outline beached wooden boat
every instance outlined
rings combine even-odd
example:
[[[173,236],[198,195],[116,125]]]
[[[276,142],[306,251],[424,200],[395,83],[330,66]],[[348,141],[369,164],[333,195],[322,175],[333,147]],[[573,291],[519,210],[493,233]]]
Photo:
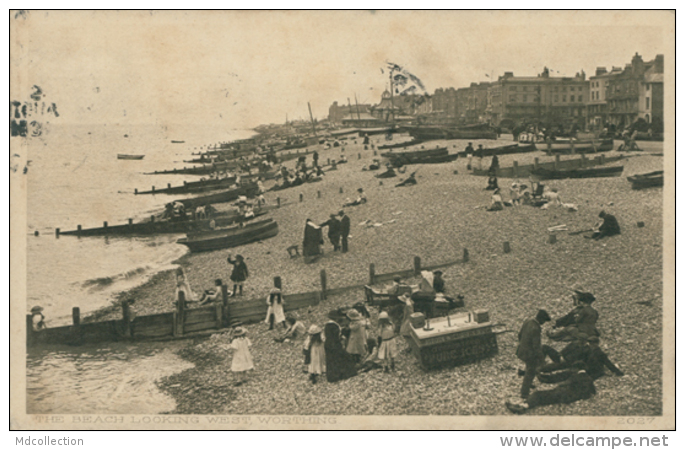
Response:
[[[124,154],[123,154],[118,154],[116,159],[125,160],[141,160],[146,156],[144,155]]]
[[[545,142],[539,142],[535,143],[536,148],[541,151],[549,151],[552,153],[557,154],[588,153],[606,152],[612,150],[614,146],[613,139],[607,139],[598,141],[564,140],[557,139],[549,144]]]
[[[452,139],[497,139],[497,133],[492,130],[481,128],[453,128],[434,126],[421,126],[419,127],[405,127],[401,130],[408,132],[414,139],[420,139],[425,141],[429,140]]]
[[[581,169],[555,170],[544,168],[533,169],[531,172],[531,176],[541,180],[575,178],[587,178],[610,177],[617,177],[621,175],[623,171],[624,166],[614,166],[610,167],[601,167]]]
[[[664,171],[663,170],[642,174],[637,174],[633,176],[627,177],[628,180],[631,184],[633,189],[640,189],[652,187],[662,187],[664,184]]]
[[[186,238],[179,239],[177,243],[187,246],[191,252],[198,252],[222,249],[238,246],[276,236],[278,233],[278,224],[270,218],[262,221],[250,223],[249,225],[232,227],[227,229],[196,233],[191,233],[187,234]]]
[[[376,148],[379,150],[387,150],[391,149],[404,148],[423,143],[425,141],[417,139],[412,139],[412,140],[404,142],[391,144],[380,145]]]
[[[244,196],[251,198],[257,194],[258,188],[256,183],[243,186],[239,188],[227,190],[204,196],[175,200],[178,202],[182,203],[187,210],[196,208],[200,206],[231,202],[237,200],[239,196]]]
[[[390,164],[396,167],[400,167],[404,165],[417,164],[428,164],[443,163],[453,161],[457,159],[458,155],[454,154],[450,155],[446,147],[441,147],[439,148],[426,150],[402,152],[392,152],[384,153],[380,155],[389,160]]]
[[[511,154],[526,153],[536,151],[536,148],[534,144],[513,144],[509,145],[483,149],[482,156],[489,157],[495,155],[506,155]],[[462,151],[457,153],[461,157],[466,157],[467,155],[466,151]],[[473,155],[476,156],[477,154],[475,148]]]
[[[177,144],[181,144],[186,142],[182,140],[181,140],[171,140],[171,143]]]

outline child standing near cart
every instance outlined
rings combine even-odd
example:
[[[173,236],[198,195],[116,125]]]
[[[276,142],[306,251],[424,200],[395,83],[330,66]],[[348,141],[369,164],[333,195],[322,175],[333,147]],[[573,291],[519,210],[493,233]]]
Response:
[[[254,369],[253,359],[249,349],[251,343],[247,336],[247,331],[241,327],[236,327],[232,333],[232,340],[229,347],[230,349],[234,350],[234,353],[231,366],[231,370],[236,376],[235,386],[239,386],[247,382],[248,372]]]
[[[326,368],[325,363],[326,359],[324,346],[322,336],[322,329],[316,325],[312,325],[308,332],[309,335],[308,340],[309,362],[308,369],[309,377],[312,384],[316,384],[318,380],[318,376],[326,372]]]
[[[398,351],[395,336],[395,328],[389,317],[387,312],[384,311],[379,314],[378,323],[379,339],[380,343],[378,351],[378,359],[381,361],[384,368],[384,372],[389,372],[389,370],[395,370],[395,365],[394,361],[397,356]]]

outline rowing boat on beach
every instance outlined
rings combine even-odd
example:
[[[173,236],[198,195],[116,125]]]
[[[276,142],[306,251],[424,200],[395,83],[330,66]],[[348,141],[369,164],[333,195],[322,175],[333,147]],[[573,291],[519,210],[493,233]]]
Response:
[[[563,140],[557,140],[549,143],[543,142],[537,142],[534,144],[539,151],[547,151],[556,154],[588,153],[604,152],[612,150],[614,145],[613,139],[608,139],[597,141]]]
[[[531,170],[531,176],[540,180],[576,178],[587,178],[610,177],[617,177],[621,175],[623,171],[624,166],[613,166],[611,167],[604,167],[581,169],[558,170],[554,170],[543,168],[539,168]]]
[[[124,154],[123,154],[118,154],[116,159],[125,160],[141,160],[146,156],[144,155]]]
[[[497,156],[512,154],[525,153],[532,152],[537,150],[534,144],[511,144],[513,145],[499,146],[501,147],[486,148],[482,149],[482,157],[489,157],[495,155],[499,155]],[[468,152],[462,151],[457,153],[461,157],[466,157]],[[473,155],[476,156],[475,150]]]
[[[278,224],[270,218],[262,221],[252,223],[243,227],[237,226],[221,230],[193,233],[188,233],[186,237],[178,240],[177,243],[187,246],[191,252],[198,252],[222,249],[238,246],[276,236],[278,233]]]
[[[175,200],[178,202],[182,203],[186,209],[194,209],[200,206],[231,202],[236,200],[241,196],[245,196],[252,199],[258,192],[258,187],[256,183],[243,186],[239,188],[231,189],[208,195],[197,197]]]
[[[633,189],[640,189],[652,187],[662,187],[664,184],[664,170],[659,170],[661,171],[649,172],[651,173],[637,174],[626,178],[631,184]]]

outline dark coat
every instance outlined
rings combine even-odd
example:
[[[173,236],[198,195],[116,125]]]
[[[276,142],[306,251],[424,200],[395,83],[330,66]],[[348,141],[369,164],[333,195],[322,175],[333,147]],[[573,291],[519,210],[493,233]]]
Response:
[[[233,281],[237,283],[239,282],[243,282],[247,279],[249,275],[247,267],[244,261],[237,261],[239,260],[233,261],[229,260],[229,263],[233,264],[233,269],[230,278]]]
[[[541,325],[534,319],[528,319],[523,323],[518,336],[519,342],[516,354],[519,359],[527,363],[533,364],[544,361],[544,354],[542,350],[541,337]]]
[[[589,336],[595,336],[600,335],[595,326],[598,319],[598,313],[591,305],[584,304],[575,308],[569,313],[561,318],[556,320],[555,325],[557,328],[575,325],[579,332],[585,333]]]
[[[605,214],[604,219],[603,217],[603,222],[599,228],[600,233],[605,236],[609,236],[616,235],[621,233],[620,227],[616,218],[616,217],[610,214]]]
[[[320,228],[315,228],[314,226],[306,225],[305,227],[303,245],[303,256],[312,256],[317,255],[321,253],[320,249],[320,245],[323,244],[322,231]]]
[[[588,399],[593,396],[596,392],[592,377],[588,374],[584,372],[577,372],[572,375],[566,380],[558,384],[554,389],[548,390],[537,390],[527,398],[527,402],[530,408],[546,405],[555,404],[569,404],[582,399]]]
[[[612,363],[604,351],[598,346],[590,346],[587,357],[586,362],[588,368],[587,372],[594,380],[604,375],[604,369],[605,365],[612,373],[623,376],[623,372],[616,366]]]
[[[341,338],[341,330],[339,325],[333,321],[329,321],[324,326],[324,333],[325,339],[324,344],[326,360],[326,377],[329,382],[335,382],[349,378],[357,374],[355,363],[353,357],[346,352],[342,345]]]
[[[341,236],[348,236],[350,231],[350,218],[346,215],[345,215],[341,218],[340,223],[340,232]]]
[[[329,238],[332,238],[340,236],[341,228],[341,222],[336,218],[332,218],[327,221],[321,224],[320,227],[328,227],[328,234]]]

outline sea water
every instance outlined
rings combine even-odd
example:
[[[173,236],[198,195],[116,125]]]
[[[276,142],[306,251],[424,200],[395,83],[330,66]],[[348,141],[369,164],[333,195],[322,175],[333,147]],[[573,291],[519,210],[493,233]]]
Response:
[[[183,160],[191,159],[193,152],[204,151],[208,145],[252,136],[251,130],[208,130],[195,127],[177,127],[105,125],[50,125],[39,137],[16,138],[26,153],[27,209],[27,294],[26,299],[12,298],[11,302],[25,302],[26,311],[37,305],[43,306],[48,327],[70,324],[72,307],[79,306],[82,316],[110,304],[117,294],[143,283],[160,270],[173,267],[172,263],[188,250],[175,242],[181,236],[167,234],[137,237],[98,237],[55,236],[55,229],[74,230],[79,224],[84,228],[123,224],[130,218],[136,221],[161,211],[165,203],[176,198],[172,195],[134,195],[134,189],[147,190],[152,186],[180,185],[185,180],[194,180],[200,177],[177,175],[148,175],[144,173],[184,166]],[[115,344],[86,348],[48,348],[32,349],[27,356],[27,413],[155,413],[173,410],[173,400],[156,389],[155,380],[190,366],[173,353],[171,343],[133,345]],[[117,153],[146,155],[143,160],[117,160]],[[186,141],[180,144],[170,140]]]
[[[42,305],[48,326],[69,324],[72,308],[78,306],[83,315],[109,304],[118,292],[137,286],[159,271],[167,268],[188,250],[175,242],[180,235],[165,234],[139,237],[97,237],[55,236],[56,227],[62,231],[103,226],[105,221],[110,225],[126,224],[129,218],[138,221],[161,211],[164,204],[178,197],[171,195],[134,195],[134,189],[148,190],[153,186],[180,185],[185,180],[196,180],[200,177],[184,175],[145,175],[149,172],[192,165],[182,161],[193,158],[192,153],[205,150],[208,144],[248,137],[253,133],[248,130],[231,130],[219,133],[190,129],[174,131],[154,126],[62,126],[49,127],[42,136],[27,138],[27,185],[27,313],[33,306]],[[117,160],[117,153],[145,154],[144,160]],[[181,144],[170,143],[172,139],[186,141]]]

